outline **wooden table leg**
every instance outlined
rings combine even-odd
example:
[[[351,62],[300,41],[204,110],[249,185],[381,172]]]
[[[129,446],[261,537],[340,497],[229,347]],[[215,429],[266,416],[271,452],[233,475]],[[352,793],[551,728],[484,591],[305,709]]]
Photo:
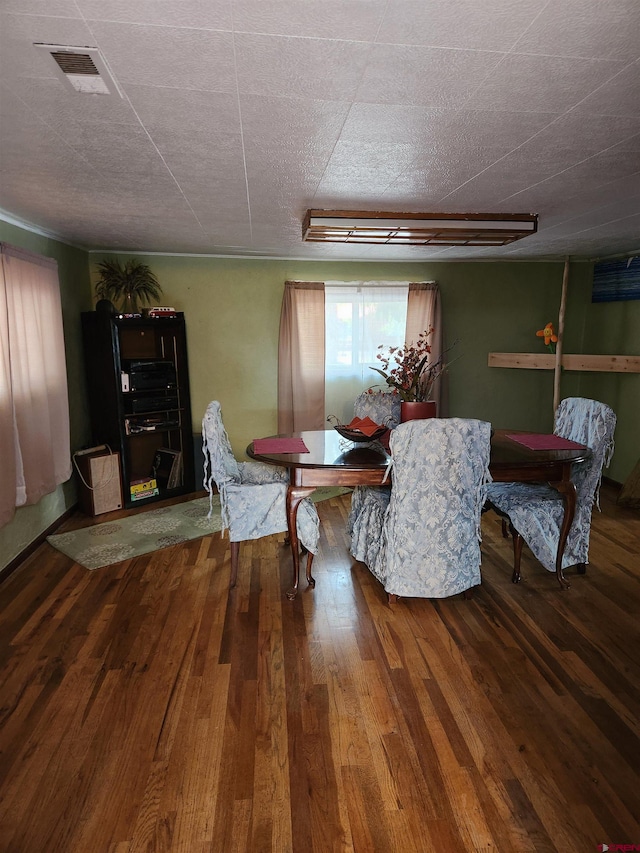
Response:
[[[563,523],[560,531],[556,561],[556,575],[560,585],[563,589],[567,589],[571,586],[564,576],[562,566],[562,560],[568,535],[575,516],[576,498],[576,489],[574,484],[570,479],[549,483],[554,488],[561,494],[564,504],[564,514]]]
[[[315,491],[315,487],[302,487],[289,485],[286,497],[286,507],[288,531],[292,554],[293,564],[293,587],[286,593],[289,600],[295,599],[298,590],[299,580],[300,554],[297,530],[297,513],[300,502]],[[310,551],[307,555],[307,581],[310,587],[315,587],[315,581],[310,573],[310,560],[312,556]]]

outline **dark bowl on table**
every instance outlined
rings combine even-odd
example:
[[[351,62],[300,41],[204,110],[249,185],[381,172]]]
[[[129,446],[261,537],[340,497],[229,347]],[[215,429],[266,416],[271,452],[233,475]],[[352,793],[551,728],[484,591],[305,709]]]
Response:
[[[334,429],[343,437],[355,442],[372,442],[378,439],[387,432],[387,427],[383,426],[378,426],[376,430],[370,435],[365,435],[363,432],[356,428],[352,428],[346,425],[334,425]]]

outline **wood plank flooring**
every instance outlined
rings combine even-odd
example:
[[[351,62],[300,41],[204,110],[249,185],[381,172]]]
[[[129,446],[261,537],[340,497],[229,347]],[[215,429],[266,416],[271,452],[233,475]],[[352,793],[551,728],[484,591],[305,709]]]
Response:
[[[572,575],[568,592],[524,550],[522,585],[511,585],[511,544],[502,538],[499,519],[489,512],[483,519],[483,582],[471,601],[402,599],[390,609],[381,587],[364,566],[351,560],[344,531],[349,495],[320,503],[321,550],[314,563],[315,590],[302,589],[294,603],[283,595],[290,584],[291,557],[280,536],[242,545],[238,589],[228,592],[229,544],[217,534],[90,573],[44,543],[0,588],[0,853],[272,853],[427,853],[539,853],[543,851],[589,853],[605,843],[640,845],[640,701],[640,513],[618,508],[605,487],[602,514],[594,514],[589,572],[584,576]],[[77,515],[64,528],[88,523]]]

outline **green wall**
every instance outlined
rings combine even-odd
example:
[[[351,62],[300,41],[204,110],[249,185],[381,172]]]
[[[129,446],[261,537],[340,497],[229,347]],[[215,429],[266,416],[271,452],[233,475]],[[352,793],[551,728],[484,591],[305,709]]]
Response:
[[[135,255],[153,267],[164,289],[163,301],[186,313],[194,427],[197,431],[208,401],[219,399],[235,454],[242,456],[248,443],[255,437],[274,433],[277,428],[277,345],[283,285],[286,280],[438,280],[442,292],[443,320],[448,341],[459,340],[449,378],[451,415],[487,419],[500,428],[552,430],[553,372],[488,368],[488,352],[546,352],[535,332],[550,321],[557,323],[563,274],[562,262],[514,263],[325,263]],[[605,305],[591,305],[591,263],[578,263],[571,266],[565,333],[565,352],[599,352],[639,354],[640,301]],[[618,412],[617,451],[607,476],[623,483],[638,459],[637,432],[640,376],[564,373],[560,396],[583,395],[605,400]],[[91,258],[92,268],[103,256],[94,254]]]
[[[207,404],[212,398],[221,400],[226,425],[236,454],[241,457],[252,438],[277,431],[277,354],[280,308],[285,280],[437,280],[441,287],[445,330],[448,342],[459,339],[449,377],[450,415],[484,418],[499,427],[537,431],[552,429],[553,372],[488,368],[487,358],[489,351],[544,352],[543,345],[534,332],[550,321],[557,323],[563,268],[560,262],[516,263],[505,262],[385,263],[314,262],[149,255],[134,255],[151,266],[164,289],[163,301],[186,313],[194,427],[197,431]],[[96,278],[95,264],[106,256],[77,249],[0,220],[0,240],[55,258],[59,264],[69,383],[72,451],[90,441],[86,403],[79,313],[93,308],[92,285]],[[590,302],[592,267],[586,262],[571,265],[564,352],[640,355],[640,301],[594,304]],[[565,373],[562,381],[561,396],[581,395],[604,400],[617,411],[616,452],[607,476],[623,483],[639,458],[640,375]],[[14,521],[0,531],[0,569],[5,566],[75,502],[75,490],[71,481],[35,506],[18,509]]]
[[[610,405],[617,414],[616,447],[613,460],[606,475],[619,482],[624,482],[640,459],[640,374],[608,373],[580,373],[579,394],[600,400]],[[590,303],[591,271],[590,266],[587,271],[581,270],[585,279],[580,287],[576,276],[576,296],[582,299],[576,313],[582,311],[583,325],[578,352],[594,354],[640,355],[640,300],[599,303]]]
[[[85,396],[80,317],[80,311],[92,309],[89,275],[88,253],[43,236],[25,230],[0,220],[0,241],[5,242],[57,260],[61,292],[70,407],[71,446],[75,449],[87,443],[89,431]],[[73,480],[58,487],[54,493],[46,496],[36,505],[19,508],[12,522],[0,529],[0,570],[7,565],[76,502],[76,494]]]

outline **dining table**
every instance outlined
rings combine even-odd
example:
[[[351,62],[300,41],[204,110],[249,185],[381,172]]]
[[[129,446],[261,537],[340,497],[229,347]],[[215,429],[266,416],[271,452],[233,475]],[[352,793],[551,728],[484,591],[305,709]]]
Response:
[[[293,584],[286,596],[292,600],[296,597],[299,585],[300,553],[296,522],[298,508],[301,501],[312,494],[316,488],[330,486],[379,486],[391,481],[392,462],[388,446],[389,433],[374,442],[356,442],[344,438],[334,429],[310,430],[272,436],[249,443],[246,452],[254,460],[287,468],[290,472],[286,500],[287,525],[293,563]],[[489,471],[494,482],[547,482],[563,497],[564,513],[556,558],[556,575],[561,586],[568,587],[562,571],[562,558],[568,534],[575,514],[576,490],[571,476],[573,466],[590,458],[591,451],[584,447],[553,449],[533,449],[515,440],[522,431],[495,428],[492,432]],[[309,586],[314,587],[316,582],[308,568],[306,577]]]

